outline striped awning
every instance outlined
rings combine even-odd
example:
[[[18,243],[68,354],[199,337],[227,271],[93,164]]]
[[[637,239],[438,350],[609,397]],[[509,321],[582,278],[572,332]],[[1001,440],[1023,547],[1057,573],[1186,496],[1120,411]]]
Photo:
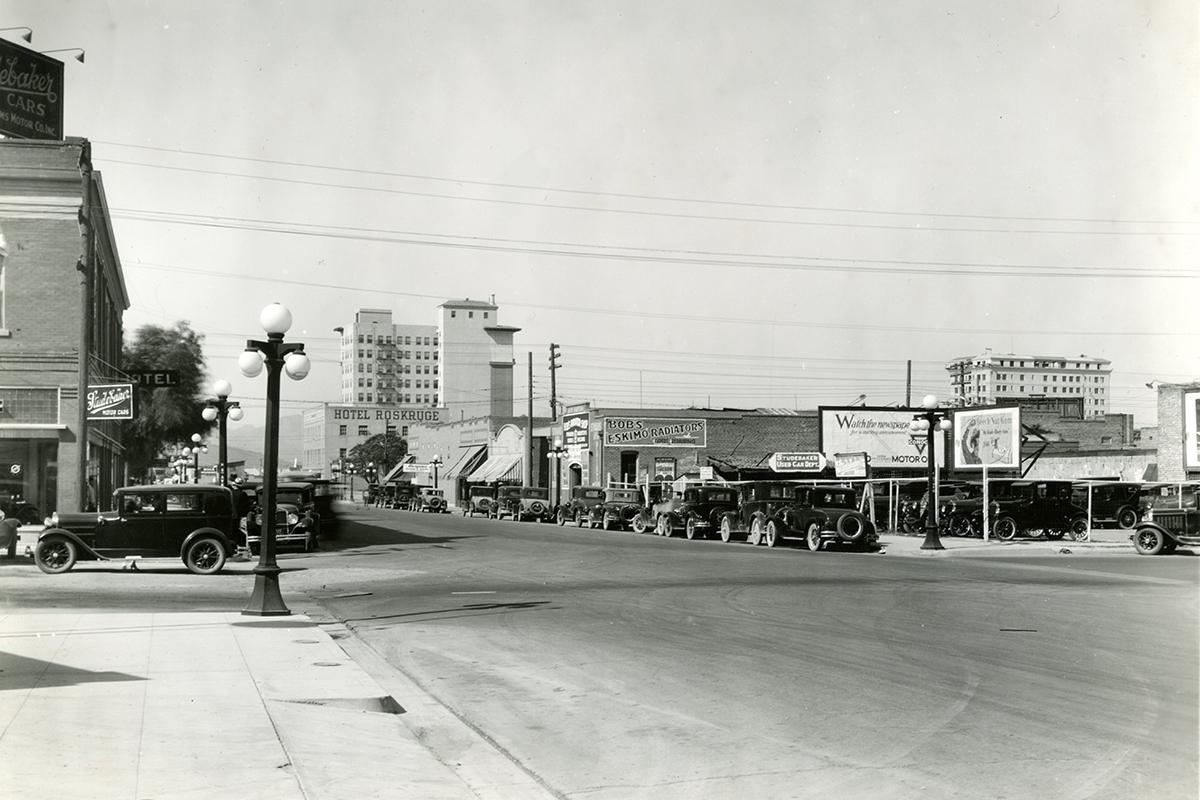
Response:
[[[486,453],[486,445],[473,445],[465,448],[462,454],[451,465],[444,474],[444,478],[448,480],[456,479],[462,474],[469,474],[480,466]]]
[[[380,480],[380,484],[385,484],[392,480],[397,478],[403,471],[404,466],[415,461],[416,455],[408,454]]]
[[[519,453],[514,455],[501,455],[490,457],[477,469],[469,475],[468,481],[472,483],[487,483],[510,479],[519,476],[519,471],[522,464],[522,457]]]

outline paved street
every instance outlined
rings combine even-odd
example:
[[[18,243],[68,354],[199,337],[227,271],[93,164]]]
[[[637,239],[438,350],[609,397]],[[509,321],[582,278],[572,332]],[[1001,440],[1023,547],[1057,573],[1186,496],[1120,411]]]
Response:
[[[818,553],[444,516],[369,510],[357,512],[331,550],[312,556],[283,556],[283,589],[292,609],[354,630],[365,667],[376,652],[554,792],[565,797],[1097,797],[1195,797],[1197,781],[1197,557],[1140,558],[1125,550],[1054,554],[1050,547],[1017,547],[989,557],[906,557],[900,554]],[[250,590],[245,573],[202,579],[167,561],[138,574],[86,563],[67,576],[45,577],[31,567],[3,565],[4,606],[144,608],[150,601],[162,610],[237,610]],[[425,744],[437,749],[440,735],[433,730]]]

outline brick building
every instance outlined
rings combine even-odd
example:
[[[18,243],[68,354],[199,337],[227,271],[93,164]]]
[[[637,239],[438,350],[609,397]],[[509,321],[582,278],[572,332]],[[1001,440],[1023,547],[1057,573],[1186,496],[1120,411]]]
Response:
[[[0,226],[5,244],[0,260],[0,503],[19,494],[45,514],[54,510],[80,510],[87,500],[87,479],[95,480],[99,504],[125,477],[118,421],[90,421],[82,397],[90,385],[127,383],[119,368],[123,334],[122,316],[129,303],[100,173],[92,171],[89,142],[72,138],[62,141],[0,140]]]

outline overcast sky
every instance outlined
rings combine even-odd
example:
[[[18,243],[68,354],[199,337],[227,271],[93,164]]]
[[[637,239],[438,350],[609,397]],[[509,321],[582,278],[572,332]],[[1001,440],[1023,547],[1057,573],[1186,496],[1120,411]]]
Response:
[[[88,138],[104,178],[132,303],[126,328],[188,320],[205,337],[209,370],[232,381],[237,396],[260,408],[265,381],[241,378],[234,360],[266,302],[287,304],[315,365],[307,381],[283,386],[287,411],[339,397],[335,325],[348,325],[359,307],[390,308],[398,321],[435,323],[437,304],[450,298],[496,299],[503,323],[517,326],[518,391],[524,397],[526,352],[534,351],[536,412],[548,412],[547,344],[561,344],[560,398],[613,404],[814,408],[866,396],[872,406],[905,401],[906,361],[913,361],[913,397],[949,394],[947,360],[984,351],[1103,357],[1113,361],[1112,411],[1135,413],[1138,426],[1156,422],[1155,396],[1146,382],[1200,379],[1200,323],[1198,319],[1200,25],[1196,0],[1048,2],[370,2],[217,2],[5,0],[3,24],[33,27],[35,49],[84,47],[87,63],[66,60],[66,134]]]

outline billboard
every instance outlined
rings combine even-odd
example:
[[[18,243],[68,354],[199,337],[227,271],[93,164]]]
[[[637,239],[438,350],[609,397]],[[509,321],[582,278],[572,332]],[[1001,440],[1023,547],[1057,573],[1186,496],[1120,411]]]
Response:
[[[820,450],[824,453],[866,453],[867,461],[872,469],[889,469],[922,471],[928,468],[927,440],[924,435],[914,436],[909,432],[909,424],[923,409],[906,409],[859,407],[820,407]],[[937,463],[945,466],[945,436],[935,435],[934,440]]]
[[[133,419],[133,384],[89,385],[86,399],[88,420],[124,420]]]
[[[6,40],[0,39],[0,134],[19,139],[63,140],[63,84],[64,66],[62,62]]]
[[[953,417],[953,435],[955,467],[962,470],[1002,469],[1018,469],[1020,465],[1020,409],[1016,407],[988,408],[955,411]]]
[[[1183,394],[1184,412],[1185,468],[1191,470],[1200,469],[1200,429],[1198,429],[1198,417],[1200,417],[1200,391],[1188,391]]]
[[[639,446],[672,447],[705,447],[707,442],[707,419],[633,418],[609,417],[604,420],[604,445],[612,447]]]

